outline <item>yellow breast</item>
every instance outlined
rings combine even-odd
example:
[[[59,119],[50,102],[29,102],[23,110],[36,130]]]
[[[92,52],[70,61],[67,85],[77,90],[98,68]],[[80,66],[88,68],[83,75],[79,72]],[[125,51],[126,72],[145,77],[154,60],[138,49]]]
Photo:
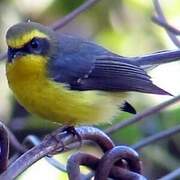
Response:
[[[30,112],[40,116],[41,117],[64,124],[72,125],[79,124],[96,124],[102,122],[110,121],[114,115],[116,115],[118,111],[118,106],[121,97],[107,93],[98,91],[73,91],[69,89],[65,84],[57,83],[53,81],[48,78],[48,74],[46,70],[46,64],[47,60],[43,56],[28,55],[15,60],[13,63],[8,63],[6,68],[8,81],[9,85],[18,101]]]

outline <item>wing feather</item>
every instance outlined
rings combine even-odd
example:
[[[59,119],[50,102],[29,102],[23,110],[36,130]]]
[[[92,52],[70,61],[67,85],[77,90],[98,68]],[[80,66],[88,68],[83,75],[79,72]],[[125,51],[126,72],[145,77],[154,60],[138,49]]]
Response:
[[[78,90],[82,91],[89,90],[117,91],[135,91],[148,93],[161,94],[170,94],[153,84],[150,77],[135,61],[131,60],[135,58],[129,58],[117,55],[112,53],[100,46],[95,44],[88,41],[65,35],[61,35],[59,41],[61,42],[59,45],[59,54],[54,53],[49,62],[48,60],[48,67],[49,77],[56,82],[68,84],[66,85],[73,90]]]
[[[111,60],[105,59],[99,59],[97,58],[91,71],[91,72],[82,78],[80,82],[73,87],[73,89],[84,90],[96,90],[117,91],[135,91],[148,93],[163,94],[169,94],[169,93],[160,88],[153,84],[151,80],[149,75],[142,69],[140,67],[130,63],[128,60],[127,62],[123,59],[118,61],[115,58],[114,62],[112,58]]]

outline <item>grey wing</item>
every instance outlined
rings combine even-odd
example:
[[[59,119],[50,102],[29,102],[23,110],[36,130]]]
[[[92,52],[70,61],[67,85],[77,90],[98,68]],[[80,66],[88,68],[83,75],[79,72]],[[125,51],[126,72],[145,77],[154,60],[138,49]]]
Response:
[[[78,82],[72,86],[72,89],[83,90],[95,90],[116,91],[135,91],[147,93],[160,94],[169,94],[169,93],[153,84],[151,80],[149,75],[141,68],[137,66],[132,62],[123,57],[118,57],[120,56],[115,57],[111,56],[110,60],[107,55],[107,59],[106,57],[101,58],[97,57],[90,71],[85,74],[83,78],[80,78]]]
[[[60,40],[61,42],[58,57],[52,57],[52,58],[48,65],[48,70],[50,78],[57,82],[68,84],[69,88],[82,91],[89,90],[119,91],[135,91],[147,93],[160,94],[170,94],[153,84],[150,78],[144,70],[138,65],[132,61],[128,58],[114,54],[108,51],[102,47],[93,43],[72,37],[62,35]]]

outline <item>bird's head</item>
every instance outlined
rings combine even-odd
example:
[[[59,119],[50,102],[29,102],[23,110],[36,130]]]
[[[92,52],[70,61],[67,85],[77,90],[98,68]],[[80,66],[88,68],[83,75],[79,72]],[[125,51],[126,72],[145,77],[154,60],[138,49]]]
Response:
[[[45,57],[51,57],[54,53],[58,52],[57,48],[58,48],[58,39],[55,32],[49,28],[38,23],[32,22],[22,22],[24,23],[20,23],[13,26],[7,31],[6,38],[7,43],[8,47],[8,63],[12,63],[19,59],[23,57],[31,57],[29,56],[38,57],[42,56]]]
[[[7,72],[11,71],[15,72],[20,75],[25,75],[30,74],[30,75],[39,73],[44,70],[45,72],[47,62],[58,55],[59,51],[59,44],[58,37],[55,31],[54,31],[48,27],[42,25],[38,23],[32,22],[22,22],[24,23],[20,23],[13,26],[7,31],[6,38],[7,43],[8,47],[8,53]]]

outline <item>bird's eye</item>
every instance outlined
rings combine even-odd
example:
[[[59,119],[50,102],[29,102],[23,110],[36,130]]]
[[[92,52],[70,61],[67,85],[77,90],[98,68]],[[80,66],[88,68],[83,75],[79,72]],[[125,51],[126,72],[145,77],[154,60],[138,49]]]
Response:
[[[37,53],[35,54],[41,53],[42,49],[40,40],[35,38],[34,39],[33,38],[29,44],[29,50],[33,53]]]

